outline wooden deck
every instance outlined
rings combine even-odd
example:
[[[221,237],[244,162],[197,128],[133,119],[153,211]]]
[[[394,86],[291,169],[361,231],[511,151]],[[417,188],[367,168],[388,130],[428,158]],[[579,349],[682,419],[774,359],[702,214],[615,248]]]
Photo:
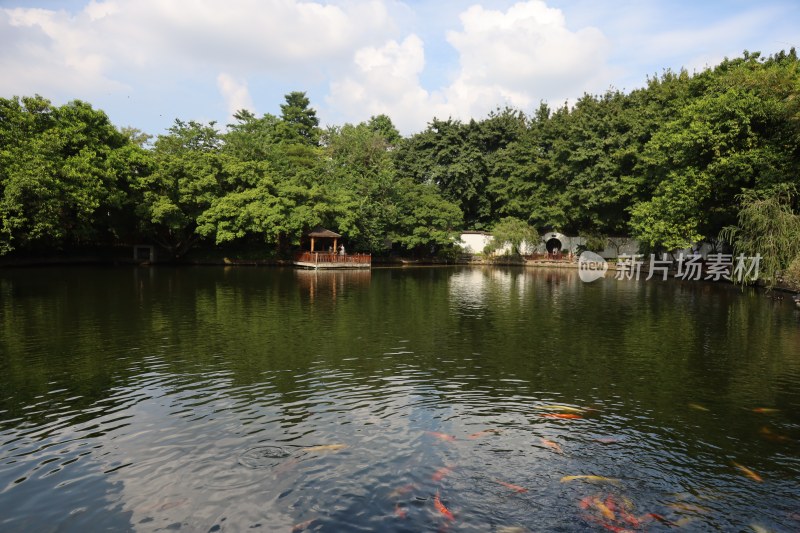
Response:
[[[297,253],[293,259],[293,264],[298,267],[313,269],[348,269],[371,268],[371,254],[342,254],[322,252],[306,252]]]

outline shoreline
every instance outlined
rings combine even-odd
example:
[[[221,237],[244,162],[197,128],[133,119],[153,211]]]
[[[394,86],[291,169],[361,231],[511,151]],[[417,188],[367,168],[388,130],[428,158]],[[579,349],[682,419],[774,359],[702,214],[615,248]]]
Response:
[[[98,255],[7,258],[0,259],[0,269],[62,267],[102,266],[111,267],[130,266],[153,267],[206,266],[237,267],[294,267],[291,259],[268,258],[264,259],[242,259],[225,257],[217,258],[208,257],[192,258],[181,261],[159,261],[151,262],[138,260],[128,257],[113,257]],[[481,258],[461,259],[450,261],[436,258],[416,259],[394,258],[373,258],[372,268],[378,269],[389,268],[422,268],[456,266],[491,267],[512,267],[573,270],[579,269],[577,261],[519,260],[489,260]],[[800,295],[800,287],[794,287],[785,283],[778,283],[769,290]],[[763,281],[759,279],[753,287],[767,291]],[[616,265],[611,263],[608,271],[616,270]],[[671,272],[670,279],[676,279]]]

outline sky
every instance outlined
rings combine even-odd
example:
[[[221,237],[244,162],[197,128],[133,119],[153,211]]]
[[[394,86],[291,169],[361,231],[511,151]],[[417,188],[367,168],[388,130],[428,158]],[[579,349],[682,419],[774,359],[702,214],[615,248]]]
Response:
[[[728,1],[706,0],[531,0],[527,1],[387,0],[106,0],[0,0],[0,97],[42,95],[58,106],[77,98],[105,111],[115,125],[138,128],[153,135],[164,134],[176,119],[229,124],[236,109],[279,115],[284,95],[292,91],[306,91],[324,126],[359,122],[384,112],[405,136],[423,130],[432,118],[481,119],[494,109],[510,106],[531,114],[543,100],[553,107],[575,102],[584,93],[601,94],[612,88],[629,92],[666,69],[699,71],[747,51],[768,55],[800,45],[800,3],[795,0]]]

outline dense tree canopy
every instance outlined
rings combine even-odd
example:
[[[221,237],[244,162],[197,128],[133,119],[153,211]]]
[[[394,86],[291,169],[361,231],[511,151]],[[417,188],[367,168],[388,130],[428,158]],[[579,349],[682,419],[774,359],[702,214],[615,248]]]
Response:
[[[628,94],[613,90],[601,95],[583,95],[571,106],[552,107],[543,102],[528,115],[515,109],[499,109],[480,120],[432,119],[424,131],[402,138],[387,115],[377,115],[362,123],[322,128],[305,92],[287,93],[279,116],[240,111],[226,128],[181,119],[157,138],[131,128],[116,129],[102,112],[79,100],[56,107],[40,96],[0,99],[0,254],[63,249],[75,246],[156,242],[178,258],[194,245],[213,246],[235,243],[258,250],[288,252],[310,228],[320,224],[345,234],[350,249],[385,253],[390,242],[401,253],[429,253],[451,246],[458,230],[496,230],[509,242],[532,227],[594,237],[636,238],[648,250],[670,250],[717,238],[721,229],[739,224],[746,205],[781,187],[798,185],[800,168],[800,62],[793,50],[766,57],[749,52],[696,74],[667,71]]]

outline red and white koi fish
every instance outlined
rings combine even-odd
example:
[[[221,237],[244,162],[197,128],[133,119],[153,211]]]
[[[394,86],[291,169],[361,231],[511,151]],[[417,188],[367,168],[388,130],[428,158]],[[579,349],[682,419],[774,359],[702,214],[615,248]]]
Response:
[[[551,449],[557,453],[562,454],[563,454],[563,450],[559,444],[553,441],[540,437],[541,444]]]
[[[405,508],[400,506],[400,504],[396,504],[394,514],[397,518],[403,519],[407,518],[407,511]]]
[[[434,498],[434,505],[437,510],[444,516],[449,520],[455,520],[454,516],[442,503],[439,496],[438,490]]]
[[[580,415],[572,413],[547,413],[539,415],[545,418],[562,419],[569,419],[571,420],[576,419],[580,419],[584,418]]]

